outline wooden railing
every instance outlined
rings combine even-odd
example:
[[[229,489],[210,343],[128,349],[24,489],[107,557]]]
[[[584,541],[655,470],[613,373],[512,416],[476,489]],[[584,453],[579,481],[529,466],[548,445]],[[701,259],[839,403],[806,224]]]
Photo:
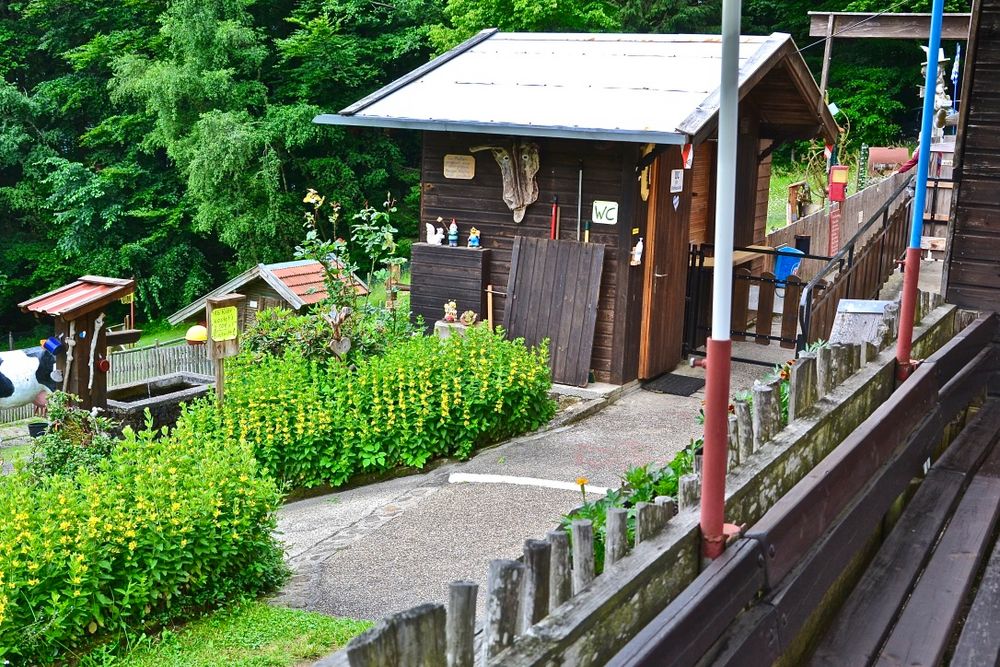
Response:
[[[800,334],[798,349],[804,349],[806,344],[829,337],[840,299],[874,299],[895,270],[907,244],[912,205],[912,195],[909,190],[910,179],[904,179],[893,194],[831,259],[809,281],[803,290],[799,305]]]
[[[212,375],[213,371],[211,364],[207,357],[207,347],[203,345],[190,346],[182,337],[146,346],[113,352],[110,356],[111,367],[108,385],[112,387],[133,383],[159,376],[177,372],[185,372]]]
[[[927,459],[937,454],[945,428],[996,380],[1000,367],[1000,348],[993,342],[998,330],[997,314],[981,317],[926,360],[910,378],[859,427],[731,546],[608,663],[615,666],[662,665],[770,665],[782,658],[798,665],[802,656],[786,655],[803,647],[801,634],[816,611],[828,603],[827,594],[866,548],[892,506],[922,472]]]
[[[849,197],[840,206],[840,239],[851,238],[887,203],[896,199],[896,194],[902,184],[907,183],[913,175],[907,174],[895,174],[869,186]],[[797,238],[808,237],[810,244],[810,253],[817,255],[828,255],[830,248],[830,215],[828,210],[820,210],[768,234],[766,238],[766,245],[772,247],[790,246],[796,247]],[[798,275],[804,280],[809,281],[825,266],[826,262],[807,258],[802,264]],[[889,204],[891,214],[897,205]]]

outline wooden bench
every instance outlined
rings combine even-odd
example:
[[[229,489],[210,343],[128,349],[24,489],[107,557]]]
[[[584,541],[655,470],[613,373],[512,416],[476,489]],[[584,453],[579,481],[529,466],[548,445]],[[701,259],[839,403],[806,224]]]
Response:
[[[811,660],[814,665],[866,665],[877,659],[877,664],[938,664],[952,636],[953,629],[992,536],[1000,508],[1000,400],[990,400],[932,468],[834,620]],[[985,635],[970,629],[969,649],[978,655],[1000,640],[1000,634]],[[988,611],[984,614],[982,630],[991,632],[995,620]],[[997,557],[997,577],[1000,582],[1000,556]],[[955,664],[986,664],[982,662],[955,662]],[[984,596],[984,605],[995,603]]]

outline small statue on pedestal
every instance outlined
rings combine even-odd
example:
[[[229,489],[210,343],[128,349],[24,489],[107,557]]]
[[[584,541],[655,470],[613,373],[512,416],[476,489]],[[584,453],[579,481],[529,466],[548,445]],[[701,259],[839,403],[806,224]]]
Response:
[[[459,234],[457,224],[454,218],[453,218],[449,227],[448,232],[448,245],[451,247],[457,247]]]
[[[480,248],[480,232],[477,228],[473,227],[470,230],[468,242],[468,247],[473,248]]]

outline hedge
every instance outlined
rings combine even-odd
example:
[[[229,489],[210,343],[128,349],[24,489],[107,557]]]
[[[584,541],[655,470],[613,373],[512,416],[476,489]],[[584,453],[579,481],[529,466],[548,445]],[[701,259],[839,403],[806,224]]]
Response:
[[[239,441],[205,437],[203,426],[193,414],[174,431],[157,441],[150,430],[138,435],[129,431],[108,459],[94,471],[82,469],[73,474],[33,478],[25,471],[0,480],[0,593],[0,663],[37,664],[64,658],[105,635],[168,620],[195,608],[213,605],[240,593],[254,593],[274,587],[285,573],[280,548],[272,536],[280,497],[275,482],[258,466],[251,449]]]
[[[336,361],[308,361],[290,352],[281,357],[246,354],[227,363],[226,403],[217,422],[225,439],[237,439],[251,446],[261,464],[280,479],[296,486],[341,485],[356,475],[387,470],[402,465],[420,467],[435,456],[467,457],[475,447],[541,427],[554,415],[555,404],[547,397],[551,384],[546,345],[528,350],[522,340],[511,341],[483,326],[469,329],[463,338],[414,337],[390,348],[383,356],[369,357],[353,368]],[[215,409],[204,405],[199,409],[210,413]]]

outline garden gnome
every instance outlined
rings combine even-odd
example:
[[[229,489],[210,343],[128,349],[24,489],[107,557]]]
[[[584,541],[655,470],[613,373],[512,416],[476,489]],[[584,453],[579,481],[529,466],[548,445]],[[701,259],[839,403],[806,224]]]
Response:
[[[480,247],[480,232],[476,227],[471,227],[468,242],[468,247],[472,248],[476,248]]]
[[[448,243],[450,247],[458,247],[458,227],[454,218],[453,218],[449,227],[448,232]]]

